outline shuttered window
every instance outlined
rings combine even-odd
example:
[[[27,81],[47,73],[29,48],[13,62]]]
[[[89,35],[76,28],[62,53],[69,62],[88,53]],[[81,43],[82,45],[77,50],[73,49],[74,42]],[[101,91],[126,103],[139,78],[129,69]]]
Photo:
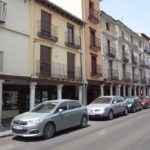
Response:
[[[52,35],[51,34],[51,14],[48,13],[42,10],[41,13],[41,32],[48,36]]]

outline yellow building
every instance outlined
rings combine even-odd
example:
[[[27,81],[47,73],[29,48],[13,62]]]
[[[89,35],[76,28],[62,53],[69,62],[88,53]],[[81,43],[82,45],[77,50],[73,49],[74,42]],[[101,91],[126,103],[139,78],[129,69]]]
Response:
[[[72,99],[82,99],[82,89],[81,85],[82,77],[81,66],[82,62],[81,49],[81,32],[83,24],[82,20],[79,19],[68,12],[59,7],[52,3],[46,0],[32,0],[30,6],[30,21],[31,19],[30,28],[30,48],[31,56],[30,60],[33,84],[31,91],[30,98],[30,108],[33,108],[34,103],[38,103],[44,100],[51,99],[71,98]],[[36,101],[33,100],[36,95]]]

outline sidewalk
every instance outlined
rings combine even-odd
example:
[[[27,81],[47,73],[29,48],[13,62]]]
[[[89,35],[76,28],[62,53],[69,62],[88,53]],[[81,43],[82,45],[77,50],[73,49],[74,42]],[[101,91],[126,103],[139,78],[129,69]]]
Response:
[[[10,129],[11,128],[0,127],[0,138],[10,136],[12,135],[12,133]]]

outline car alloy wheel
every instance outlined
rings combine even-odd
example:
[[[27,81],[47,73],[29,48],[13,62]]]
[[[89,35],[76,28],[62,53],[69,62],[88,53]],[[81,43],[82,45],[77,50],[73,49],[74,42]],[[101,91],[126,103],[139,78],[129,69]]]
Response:
[[[47,123],[44,129],[44,135],[43,135],[45,139],[48,139],[53,137],[55,133],[55,127],[52,123],[48,123],[48,125]]]
[[[81,127],[84,128],[88,125],[88,120],[86,116],[83,116],[81,122]]]
[[[114,116],[112,111],[110,111],[108,115],[108,119],[111,120],[113,120]]]

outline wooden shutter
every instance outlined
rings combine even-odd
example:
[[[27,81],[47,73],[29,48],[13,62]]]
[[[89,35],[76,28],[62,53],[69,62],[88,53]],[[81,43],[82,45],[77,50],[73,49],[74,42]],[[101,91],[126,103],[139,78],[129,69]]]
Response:
[[[50,76],[51,74],[51,48],[49,48],[51,47],[41,46],[40,53],[40,73],[45,76]]]
[[[67,57],[67,64],[68,70],[67,68],[68,72],[68,78],[70,79],[74,79],[75,77],[75,54],[68,52]]]
[[[48,36],[51,35],[51,14],[48,13],[44,11],[41,11],[41,31],[43,34]]]
[[[95,55],[92,55],[91,58],[91,67],[92,75],[96,75],[97,73],[97,59]]]
[[[72,44],[74,43],[74,26],[68,23],[67,27],[68,29],[68,42]]]

